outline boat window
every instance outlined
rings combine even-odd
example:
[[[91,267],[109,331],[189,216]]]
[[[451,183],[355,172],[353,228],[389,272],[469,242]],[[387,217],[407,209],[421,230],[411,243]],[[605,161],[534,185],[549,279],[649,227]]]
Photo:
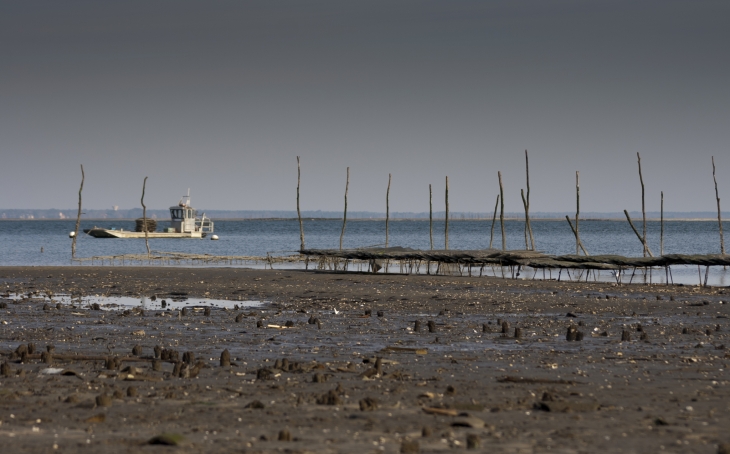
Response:
[[[182,210],[180,209],[173,209],[172,211],[171,209],[172,218],[175,219],[182,219]]]

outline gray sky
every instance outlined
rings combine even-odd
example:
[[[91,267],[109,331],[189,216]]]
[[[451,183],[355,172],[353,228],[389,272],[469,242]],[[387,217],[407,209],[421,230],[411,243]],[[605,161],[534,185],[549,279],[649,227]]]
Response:
[[[85,205],[91,208],[138,207],[143,177],[148,176],[147,206],[166,208],[191,187],[194,206],[203,209],[295,209],[296,155],[302,155],[302,209],[341,210],[346,166],[351,167],[349,208],[383,212],[388,174],[392,172],[391,211],[428,211],[428,184],[433,183],[435,204],[442,210],[444,177],[449,174],[451,211],[491,211],[498,191],[497,171],[504,173],[506,210],[521,210],[519,191],[524,185],[524,149],[530,150],[532,211],[566,211],[574,209],[574,172],[580,169],[582,211],[615,211],[640,209],[636,153],[641,151],[649,210],[658,211],[661,189],[669,212],[715,209],[710,156],[715,155],[721,194],[730,204],[730,4],[726,1],[300,1],[106,1],[0,2],[0,208],[68,208],[76,204],[81,162],[86,169]]]

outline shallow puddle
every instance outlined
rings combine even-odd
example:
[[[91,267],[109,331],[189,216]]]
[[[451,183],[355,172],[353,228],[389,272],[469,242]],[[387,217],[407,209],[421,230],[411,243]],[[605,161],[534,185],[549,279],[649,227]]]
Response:
[[[240,309],[259,307],[265,304],[265,302],[256,300],[246,300],[242,301],[183,297],[179,296],[169,297],[157,297],[153,299],[145,296],[139,297],[115,296],[94,296],[74,297],[65,294],[55,295],[50,299],[46,296],[36,296],[30,300],[38,302],[40,300],[51,303],[60,303],[66,305],[73,305],[83,308],[87,308],[94,304],[98,304],[102,310],[120,310],[134,308],[150,310],[180,309],[184,307],[195,309],[209,307],[213,308]],[[10,294],[10,300],[22,300],[22,295]]]

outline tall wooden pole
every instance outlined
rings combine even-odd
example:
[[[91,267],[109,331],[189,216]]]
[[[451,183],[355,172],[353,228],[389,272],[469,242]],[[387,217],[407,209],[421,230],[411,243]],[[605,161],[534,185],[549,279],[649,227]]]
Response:
[[[385,243],[386,249],[389,245],[389,195],[391,183],[391,175],[389,172],[389,177],[387,190],[386,195],[386,219],[385,228],[386,232]]]
[[[82,193],[84,182],[85,176],[84,172],[83,165],[81,165],[81,170],[82,178],[79,191],[79,197],[77,217],[74,234],[72,241],[72,258],[75,258],[76,246],[76,241],[78,236],[80,223],[80,219],[82,208]]]
[[[534,235],[532,229],[529,215],[530,199],[529,167],[528,153],[525,149],[526,169],[526,175],[527,193],[525,198],[524,191],[521,190],[521,194],[524,207],[525,211],[525,224],[526,236],[529,235],[530,245],[527,244],[527,238],[526,241],[526,249],[535,250],[535,246]]]
[[[640,154],[637,152],[639,174],[641,186],[642,196],[642,205],[643,227],[642,235],[643,241],[643,245],[645,246],[645,250],[642,252],[645,258],[647,254],[646,232],[647,228],[646,223],[645,198],[645,190],[641,168],[641,163]]]
[[[493,218],[491,226],[490,237],[489,247],[491,250],[493,243],[493,238],[494,228],[496,221],[496,217],[498,208],[499,206],[500,196],[498,193],[496,200],[494,211]]]
[[[145,234],[145,241],[146,247],[148,254],[148,258],[150,257],[151,253],[148,240],[148,228],[146,214],[146,206],[144,203],[144,198],[146,186],[146,182],[149,177],[145,177],[143,183],[143,187],[141,199],[141,204],[143,207],[143,227]]]
[[[347,167],[347,172],[346,187],[344,199],[344,209],[343,222],[341,234],[340,238],[339,249],[342,250],[343,246],[343,240],[346,227],[347,215],[347,199],[349,187],[349,167]]]
[[[664,217],[663,213],[664,203],[663,191],[661,191],[661,195],[660,216],[660,256],[663,256],[664,244]]]
[[[432,186],[433,185],[429,184],[429,227],[430,245],[430,249],[433,250],[433,218],[432,195]]]
[[[305,250],[305,243],[303,225],[300,208],[300,182],[301,178],[300,163],[300,158],[298,155],[297,157],[298,177],[296,197],[297,209],[298,218],[300,233],[300,251]]]
[[[504,206],[503,187],[502,180],[501,171],[498,171],[498,177],[500,189],[500,219],[502,242],[502,250],[506,250],[506,241],[504,221]]]
[[[445,191],[445,228],[444,232],[445,238],[445,249],[448,250],[449,248],[449,206],[448,195],[449,189],[448,176],[446,176]]]
[[[579,251],[581,240],[580,242],[579,227],[580,200],[579,195],[579,171],[576,171],[576,208],[575,225],[576,247],[576,255],[579,255],[580,249]]]
[[[718,213],[718,219],[720,238],[721,254],[725,254],[724,240],[722,220],[721,213],[721,208],[717,182],[715,173],[715,169],[714,156],[712,156],[713,176],[716,194],[717,207]]]

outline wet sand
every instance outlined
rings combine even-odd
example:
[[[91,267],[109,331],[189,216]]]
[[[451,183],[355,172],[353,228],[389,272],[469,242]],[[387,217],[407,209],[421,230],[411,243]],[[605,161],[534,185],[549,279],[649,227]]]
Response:
[[[730,338],[730,288],[531,281],[439,276],[411,276],[220,268],[4,267],[0,269],[0,354],[0,433],[0,442],[14,452],[441,452],[463,450],[494,453],[583,452],[721,452],[730,441],[730,377],[728,373]],[[86,297],[98,295],[104,308],[104,296],[156,297],[157,301],[188,297],[266,301],[263,306],[238,310],[171,310],[157,309],[96,310]],[[55,305],[63,293],[77,298],[73,304]],[[223,350],[230,352],[230,365],[220,365]]]

